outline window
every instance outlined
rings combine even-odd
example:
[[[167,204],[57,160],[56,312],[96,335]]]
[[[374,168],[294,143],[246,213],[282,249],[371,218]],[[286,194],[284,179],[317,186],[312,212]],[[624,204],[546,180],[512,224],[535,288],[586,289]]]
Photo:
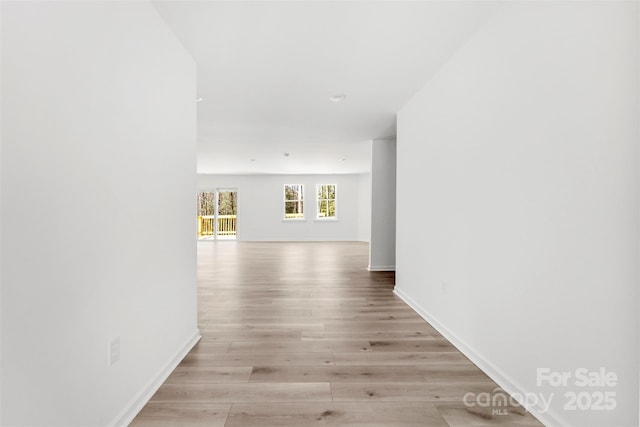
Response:
[[[320,185],[317,185],[317,219],[337,219],[336,211],[337,213],[336,204],[336,185],[330,184],[324,184]]]
[[[300,219],[304,218],[303,184],[288,184],[284,186],[284,195],[285,219]]]

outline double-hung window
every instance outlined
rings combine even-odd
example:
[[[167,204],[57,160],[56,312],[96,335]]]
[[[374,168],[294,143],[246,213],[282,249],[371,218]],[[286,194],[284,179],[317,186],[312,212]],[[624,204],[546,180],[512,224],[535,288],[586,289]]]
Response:
[[[304,193],[302,184],[284,184],[284,219],[304,219]]]
[[[317,213],[316,215],[317,219],[337,219],[337,196],[336,198],[337,189],[335,184],[320,184],[316,186],[317,200]]]

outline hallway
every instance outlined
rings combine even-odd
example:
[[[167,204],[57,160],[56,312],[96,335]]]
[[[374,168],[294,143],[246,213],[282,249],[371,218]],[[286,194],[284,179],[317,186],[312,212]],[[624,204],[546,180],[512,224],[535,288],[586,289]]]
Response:
[[[286,243],[212,242],[198,242],[199,324],[202,338],[133,422],[134,426],[180,425],[234,426],[295,426],[318,425],[349,426],[539,426],[537,420],[520,408],[500,406],[480,407],[478,396],[502,396],[496,385],[393,293],[394,273],[367,271],[368,244],[358,242]]]

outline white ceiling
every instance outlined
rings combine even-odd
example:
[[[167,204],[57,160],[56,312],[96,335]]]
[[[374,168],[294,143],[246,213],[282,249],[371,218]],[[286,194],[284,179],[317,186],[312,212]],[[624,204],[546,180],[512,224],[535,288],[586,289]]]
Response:
[[[202,1],[158,0],[153,3],[198,64],[198,93],[203,99],[198,105],[198,172],[222,174],[243,173],[358,173],[370,170],[370,155],[367,140],[395,136],[395,114],[437,71],[442,64],[490,17],[500,3],[484,1]],[[348,97],[341,103],[330,102],[329,96],[345,93]]]

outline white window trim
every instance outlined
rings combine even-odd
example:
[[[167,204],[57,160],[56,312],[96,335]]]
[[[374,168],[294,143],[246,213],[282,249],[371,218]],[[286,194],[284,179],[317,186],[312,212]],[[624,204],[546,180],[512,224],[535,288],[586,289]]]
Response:
[[[316,195],[315,199],[315,217],[314,221],[324,222],[329,221],[338,221],[338,211],[339,213],[338,204],[338,185],[334,183],[324,183],[322,184],[316,184],[315,195]],[[318,196],[318,187],[325,186],[329,185],[334,186],[335,201],[335,216],[331,217],[320,217],[318,210],[318,203],[321,199]],[[328,199],[322,199],[325,200],[330,200]]]
[[[306,214],[307,208],[304,207],[305,203],[305,184],[284,184],[282,187],[282,199],[283,197],[282,206],[282,222],[302,222],[306,221]],[[286,218],[286,203],[292,201],[286,199],[286,193],[285,188],[288,186],[299,186],[301,191],[301,196],[302,196],[301,200],[303,205],[303,210],[302,217],[296,218]]]

